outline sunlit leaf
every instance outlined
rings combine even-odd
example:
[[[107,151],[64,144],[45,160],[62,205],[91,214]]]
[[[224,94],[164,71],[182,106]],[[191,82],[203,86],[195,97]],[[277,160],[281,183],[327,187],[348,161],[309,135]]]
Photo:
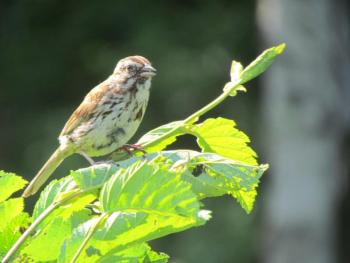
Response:
[[[103,207],[104,211],[108,212],[117,211],[147,211],[160,214],[173,214],[194,215],[198,210],[200,205],[197,200],[195,195],[191,191],[191,185],[181,180],[181,175],[174,172],[169,172],[167,165],[150,165],[143,161],[139,161],[125,169],[121,169],[115,174],[109,180],[104,186],[101,192],[101,196],[100,200]]]
[[[233,196],[240,204],[244,210],[248,213],[252,211],[256,195],[256,189],[259,183],[259,179],[269,166],[265,165],[249,165],[229,159],[219,155],[211,153],[200,153],[195,151],[185,150],[177,151],[167,151],[160,153],[165,157],[174,163],[170,169],[179,170],[183,170],[182,176],[185,181],[189,182],[192,186],[192,190],[200,199],[210,197],[220,196],[228,194]]]
[[[256,154],[248,145],[250,141],[247,135],[235,128],[236,124],[233,120],[223,118],[219,118],[213,119],[211,118],[206,120],[202,123],[195,126],[191,129],[192,134],[197,137],[197,141],[203,152],[210,152],[218,154],[236,161],[251,165],[257,165]]]
[[[27,181],[16,175],[12,173],[7,173],[3,171],[0,171],[0,257],[4,256],[11,247],[19,237],[23,228],[27,227],[31,220],[28,214],[23,212],[24,205],[23,198],[16,198],[8,199],[13,193],[23,188],[27,183]]]
[[[70,175],[59,180],[54,180],[42,191],[39,199],[34,207],[33,216],[34,220],[36,218],[46,209],[53,203],[60,200],[61,198],[70,194],[75,191],[77,186],[75,182]],[[78,196],[56,209],[52,215],[43,222],[40,226],[42,227],[49,222],[51,218],[58,216],[62,217],[62,219],[66,219],[70,217],[74,212],[84,210],[84,208],[94,200],[96,199],[95,194],[87,192]]]
[[[14,198],[0,203],[0,230],[5,228],[12,220],[20,214],[23,210],[24,205],[23,198]]]
[[[188,150],[175,150],[171,151],[163,151],[158,153],[148,154],[142,157],[133,157],[134,160],[153,162],[166,163],[170,165],[169,170],[182,174],[182,179],[191,184],[191,189],[200,199],[225,195],[230,195],[236,198],[242,207],[247,213],[251,212],[255,201],[256,191],[260,178],[269,166],[265,165],[250,165],[227,158],[214,153],[204,153]],[[127,167],[131,164],[124,161],[119,163],[124,167]]]
[[[183,132],[179,131],[171,136],[166,138],[162,140],[156,144],[152,144],[149,143],[151,143],[159,138],[171,130],[180,125],[181,125],[181,121],[176,121],[157,127],[157,128],[150,131],[141,137],[137,143],[135,144],[141,145],[141,146],[149,144],[151,144],[145,147],[145,150],[149,153],[156,152],[164,149],[169,145],[176,141],[176,137],[183,134]]]
[[[68,176],[63,178],[59,180],[54,180],[48,185],[47,185],[41,193],[39,198],[35,205],[33,213],[33,218],[35,219],[36,218],[48,207],[56,200],[58,199],[59,195],[65,192],[67,192],[73,189],[76,185],[75,181],[71,178],[73,177]]]
[[[284,43],[277,46],[270,48],[266,50],[260,55],[243,70],[240,76],[240,80],[241,78],[240,84],[244,84],[250,80],[255,78],[261,74],[271,65],[275,58],[283,52],[286,46]]]
[[[113,174],[119,169],[118,164],[107,163],[103,163],[101,164],[97,164],[93,166],[86,168],[80,169],[76,171],[71,171],[71,175],[80,188],[80,189],[85,190],[96,188],[103,185],[110,177]]]
[[[115,212],[110,214],[106,220],[100,225],[89,241],[84,251],[80,254],[78,262],[94,262],[98,259],[106,259],[113,255],[123,254],[129,248],[143,243],[166,235],[184,230],[188,228],[204,224],[209,218],[200,216],[200,212],[194,217],[187,217],[175,215],[173,216],[165,216],[145,213],[143,212]],[[71,238],[65,241],[59,258],[59,262],[69,262],[72,258],[92,227],[96,224],[97,217],[86,222],[75,229]],[[132,253],[127,255],[132,258],[136,255]]]
[[[27,228],[28,226],[31,222],[31,218],[30,218],[28,213],[23,212],[10,220],[6,225],[6,226],[0,229],[0,258],[4,256],[6,253],[12,246],[20,236],[23,229]],[[4,218],[0,219],[4,221]]]
[[[163,253],[158,253],[154,251],[151,250],[150,246],[146,243],[142,243],[138,245],[136,245],[131,247],[115,253],[112,255],[108,255],[103,257],[98,261],[102,263],[113,262],[118,262],[125,263],[136,262],[159,263],[164,263],[168,262],[169,256]]]
[[[230,92],[229,95],[230,96],[236,96],[238,91],[246,92],[247,91],[245,87],[242,85],[238,85],[237,87],[237,83],[232,82],[228,82],[224,87],[224,89],[223,87],[224,92]]]
[[[256,189],[259,183],[259,180],[263,173],[268,168],[265,166],[247,166],[235,163],[231,163],[228,161],[223,160],[212,163],[203,163],[203,172],[200,176],[196,177],[197,182],[193,184],[193,190],[202,192],[204,196],[208,195],[208,187],[214,188],[219,193],[223,191],[227,194],[231,195],[237,200],[244,210],[248,213],[252,211],[255,200],[257,194]],[[204,184],[205,188],[203,190],[202,188]],[[201,184],[197,184],[199,180]],[[215,194],[215,191],[211,192]]]
[[[210,217],[204,213],[200,214],[200,204],[191,190],[191,185],[183,181],[180,174],[169,170],[169,165],[159,162],[153,158],[149,164],[143,157],[125,168],[120,168],[105,184],[101,191],[100,201],[104,211],[110,214],[106,220],[99,224],[96,231],[88,242],[86,248],[80,256],[78,260],[92,262],[100,256],[107,254],[112,255],[132,245],[150,240],[195,226],[203,225]],[[64,262],[71,259],[90,231],[96,224],[98,219],[94,218],[84,223],[75,230],[72,237],[65,242],[61,252],[60,261]]]
[[[36,262],[41,261],[46,261],[44,262],[55,260],[57,259],[60,252],[60,249],[65,239],[69,237],[74,229],[80,224],[89,219],[89,211],[83,210],[84,211],[74,212],[68,219],[64,219],[61,217],[57,217],[51,218],[50,222],[43,227],[27,244],[21,251],[22,254],[25,255]]]
[[[8,198],[15,192],[23,188],[27,183],[27,181],[13,173],[7,173],[3,171],[0,171],[0,202],[4,201]]]

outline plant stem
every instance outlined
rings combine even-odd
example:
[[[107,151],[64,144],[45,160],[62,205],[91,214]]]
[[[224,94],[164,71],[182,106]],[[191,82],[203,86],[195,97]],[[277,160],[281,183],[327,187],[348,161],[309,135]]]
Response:
[[[188,117],[177,126],[167,132],[154,140],[144,144],[143,147],[149,147],[157,144],[162,141],[175,135],[181,131],[181,129],[185,128],[186,125],[191,124],[192,124],[197,121],[198,118],[206,113],[215,107],[219,104],[230,95],[230,93],[234,91],[241,84],[237,83],[230,89],[226,90],[219,96],[211,102],[194,113]]]
[[[206,113],[215,107],[219,104],[225,99],[229,96],[230,92],[231,92],[239,85],[235,85],[232,90],[225,91],[219,96],[211,102],[194,113],[184,120],[184,123],[187,124],[191,124],[195,122],[198,118]]]
[[[70,195],[56,202],[54,202],[43,211],[34,221],[15,243],[7,253],[4,257],[1,262],[3,263],[7,263],[29,236],[42,221],[55,209],[60,206],[76,197],[80,196],[80,195],[85,192],[81,191],[75,191]]]
[[[141,146],[145,148],[148,147],[155,145],[164,140],[168,138],[173,136],[183,128],[185,126],[182,124],[180,124],[167,132],[161,136],[154,140],[144,144]]]
[[[88,242],[92,236],[95,232],[97,228],[101,222],[101,221],[105,219],[108,215],[107,213],[102,213],[95,223],[90,228],[88,233],[84,239],[78,250],[76,252],[74,256],[70,262],[71,263],[75,263],[83,250],[86,246]]]
[[[7,263],[13,255],[19,248],[21,245],[35,229],[57,206],[55,203],[53,203],[42,212],[30,226],[20,237],[7,253],[1,262],[3,263]]]

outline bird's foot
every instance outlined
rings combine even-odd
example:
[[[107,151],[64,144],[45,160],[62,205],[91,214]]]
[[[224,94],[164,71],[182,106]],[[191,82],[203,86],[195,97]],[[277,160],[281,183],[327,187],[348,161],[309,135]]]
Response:
[[[146,152],[142,147],[141,145],[133,144],[127,144],[123,145],[120,149],[121,149],[128,153],[128,154],[132,154],[133,151],[139,151],[145,154]]]
[[[80,152],[80,153],[90,164],[91,165],[95,165],[96,163],[92,158],[85,153],[84,152]]]
[[[96,164],[94,165],[117,165],[117,162],[113,160],[102,160],[94,163]]]

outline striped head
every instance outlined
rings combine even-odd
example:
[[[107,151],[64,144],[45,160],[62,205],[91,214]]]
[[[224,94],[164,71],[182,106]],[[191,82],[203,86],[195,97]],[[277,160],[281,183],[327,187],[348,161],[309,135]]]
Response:
[[[122,76],[126,78],[136,77],[139,78],[150,78],[156,75],[156,69],[152,67],[152,66],[149,60],[144,57],[136,55],[134,56],[130,56],[122,59],[118,62],[113,74],[113,75],[117,75]]]

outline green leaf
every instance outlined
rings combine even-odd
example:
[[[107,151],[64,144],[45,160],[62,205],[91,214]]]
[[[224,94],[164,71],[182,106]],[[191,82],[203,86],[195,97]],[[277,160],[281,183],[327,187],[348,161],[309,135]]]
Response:
[[[259,180],[263,173],[267,167],[265,166],[261,166],[257,167],[253,166],[245,166],[237,164],[226,162],[224,160],[220,163],[204,164],[205,173],[196,178],[207,185],[213,186],[222,191],[223,189],[227,194],[231,194],[240,204],[243,209],[248,213],[252,211],[255,200],[257,194],[256,187],[258,186]]]
[[[74,229],[69,237],[67,237],[61,247],[61,248],[57,262],[70,262],[88,234],[91,228],[95,226],[98,220],[98,217],[93,217],[88,220]],[[101,256],[100,252],[93,249],[90,249],[89,255],[87,255],[83,252],[80,257],[79,259],[85,258],[85,255],[89,258],[89,262],[94,262]],[[95,254],[98,253],[97,257],[94,258],[94,254]],[[91,250],[95,250],[92,253]]]
[[[159,139],[159,138],[173,129],[181,125],[183,121],[176,121],[157,127],[157,128],[150,131],[141,137],[137,143],[136,144],[141,146],[146,145],[145,148],[146,152],[150,153],[155,152],[157,152],[164,149],[169,145],[176,141],[176,137],[183,134],[183,132],[179,131],[171,136],[163,139],[155,144],[153,144],[154,141]]]
[[[230,97],[231,96],[235,96],[237,95],[237,91],[242,91],[246,92],[246,89],[242,86],[240,84],[238,88],[237,86],[240,82],[240,75],[243,69],[243,68],[242,64],[238,62],[233,60],[232,62],[230,74],[231,81],[225,84],[224,88],[223,89],[224,92],[229,92]]]
[[[7,173],[3,171],[0,171],[0,245],[0,257],[3,257],[20,236],[22,229],[27,227],[31,220],[27,213],[23,213],[24,203],[23,198],[16,198],[8,199],[13,193],[23,188],[27,183],[27,181],[16,175],[12,173]]]
[[[261,74],[271,65],[275,58],[283,52],[286,46],[284,43],[277,46],[270,48],[266,50],[260,55],[243,70],[240,76],[240,80],[241,78],[240,84],[244,84],[250,80],[255,78]]]
[[[228,84],[227,82],[223,89],[224,92],[229,92],[229,96],[235,96],[237,95],[237,91],[247,92],[246,88],[242,85],[238,85],[237,87],[237,83],[232,82],[228,82]]]
[[[200,199],[225,195],[227,194],[233,196],[247,213],[251,212],[255,201],[256,191],[260,178],[269,166],[265,165],[250,165],[230,159],[214,153],[204,153],[188,150],[175,150],[171,151],[164,151],[159,153],[147,154],[142,157],[132,157],[133,161],[129,163],[125,161],[117,163],[124,167],[129,167],[133,162],[140,161],[144,161],[160,163],[167,163],[169,167],[169,171],[181,174],[183,180],[191,184],[191,189],[197,196]]]
[[[91,219],[75,229],[71,238],[66,240],[62,248],[59,262],[65,262],[72,259],[77,250],[88,236],[92,228],[96,228],[80,256],[78,262],[93,262],[103,255],[110,256],[133,245],[139,244],[165,235],[203,224],[209,219],[208,212],[200,210],[200,204],[191,190],[191,185],[183,181],[180,174],[174,171],[169,171],[169,165],[163,157],[155,155],[152,159],[148,160],[142,157],[125,168],[120,168],[103,186],[100,199],[102,210],[109,216],[96,226],[98,218]]]
[[[143,160],[144,156],[132,156],[125,160],[114,162],[99,163],[94,165],[87,168],[80,169],[76,171],[71,171],[71,175],[74,180],[81,190],[97,189],[103,186],[106,181],[121,168],[127,168],[135,162],[141,160]]]
[[[77,186],[75,182],[71,176],[67,176],[59,180],[55,180],[50,183],[41,193],[40,197],[36,204],[34,208],[33,215],[34,220],[46,209],[53,203],[59,200],[64,196],[72,193],[77,190],[76,187]],[[50,222],[54,218],[58,216],[63,219],[67,219],[75,212],[84,210],[84,208],[94,200],[96,199],[96,195],[93,193],[86,192],[71,200],[63,206],[56,208],[54,212],[39,225],[38,229],[40,229]]]
[[[200,124],[191,127],[191,133],[197,137],[197,142],[203,151],[204,152],[209,152],[216,153],[223,156],[242,163],[252,165],[257,165],[256,154],[248,145],[250,141],[247,135],[235,128],[236,124],[233,120],[222,118],[218,118],[214,119],[210,118]]]
[[[154,165],[148,164],[144,161],[138,161],[126,169],[121,169],[113,175],[110,179],[104,186],[101,192],[100,200],[103,207],[104,211],[108,212],[119,211],[142,211],[169,215],[173,214],[192,215],[197,213],[200,205],[195,196],[191,191],[191,185],[181,180],[181,175],[177,173],[168,171],[168,165]]]
[[[6,226],[0,229],[0,258],[4,256],[5,255],[7,251],[9,251],[16,241],[20,236],[23,229],[27,228],[31,222],[31,218],[30,218],[29,214],[25,213],[22,212],[22,213],[11,219],[11,221],[6,224]]]
[[[13,173],[7,173],[3,171],[0,171],[0,202],[4,201],[8,198],[15,192],[23,188],[27,183],[27,181]]]
[[[168,262],[169,256],[163,253],[159,253],[159,254],[156,252],[151,250],[150,246],[146,243],[142,243],[131,247],[115,253],[116,254],[106,256],[102,258],[98,261],[102,263],[113,262],[118,262],[125,263],[136,262],[159,263],[164,263]]]
[[[76,171],[72,171],[71,174],[70,174],[78,185],[80,189],[85,190],[101,187],[110,177],[113,174],[118,170],[120,165],[116,163],[115,164],[107,163],[103,163],[101,164],[97,164],[93,166],[86,168],[80,169]]]
[[[1,217],[0,224],[0,230],[4,229],[12,220],[20,214],[23,210],[24,205],[23,198],[13,198],[15,199],[10,199],[6,201],[0,203],[0,219]]]
[[[72,233],[73,229],[85,221],[89,219],[89,211],[83,210],[84,211],[74,212],[68,219],[64,219],[61,217],[55,217],[51,218],[50,222],[42,228],[38,232],[27,244],[21,251],[21,255],[25,255],[36,262],[41,261],[50,261],[57,260],[62,245],[65,239],[67,239]]]
[[[151,248],[146,244],[144,245],[147,245],[146,249],[147,249],[145,254],[144,261],[144,262],[151,263],[164,263],[168,262],[169,256],[163,252],[159,253],[156,252],[151,250]]]
[[[67,192],[72,191],[76,186],[76,184],[72,177],[68,176],[63,178],[59,180],[54,180],[48,185],[47,185],[41,193],[39,198],[35,205],[33,213],[33,218],[35,219],[47,208],[55,201],[57,201],[61,194]]]
[[[21,229],[27,227],[30,221],[29,215],[27,213],[23,213],[23,209],[24,205],[23,198],[14,198],[0,203],[0,247],[0,257],[4,256],[11,247],[15,242],[21,233]]]
[[[172,162],[173,164],[170,168],[170,170],[182,171],[183,180],[189,182],[192,186],[192,191],[197,194],[198,198],[202,199],[203,198],[221,196],[227,194],[233,196],[247,213],[251,213],[255,200],[257,187],[261,176],[268,167],[267,165],[261,165],[257,166],[253,165],[247,165],[224,157],[213,153],[200,153],[195,151],[185,150],[180,150],[176,151],[165,151],[160,154]]]
[[[89,241],[84,251],[80,254],[78,262],[94,262],[99,259],[105,259],[116,254],[123,254],[127,249],[137,245],[166,235],[184,230],[194,226],[199,226],[205,223],[209,219],[199,213],[194,217],[189,217],[179,216],[175,214],[172,216],[165,216],[145,213],[143,212],[115,212],[110,214],[103,224],[100,225]],[[90,230],[96,223],[97,217],[86,222],[75,229],[71,238],[65,241],[62,247],[60,256],[58,262],[69,262],[72,258],[77,250],[80,246]],[[125,254],[127,256],[134,258],[135,254]]]

